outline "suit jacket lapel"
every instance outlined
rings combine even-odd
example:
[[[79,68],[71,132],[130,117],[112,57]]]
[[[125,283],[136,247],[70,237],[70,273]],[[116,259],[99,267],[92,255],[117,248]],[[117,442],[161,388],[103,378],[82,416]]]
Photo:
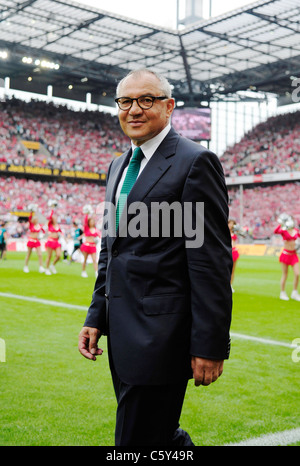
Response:
[[[174,156],[179,138],[179,134],[172,128],[166,137],[155,152],[139,176],[128,196],[127,205],[134,202],[142,202],[145,197],[152,188],[169,168],[172,164],[172,156]],[[116,191],[117,187],[124,169],[128,163],[132,151],[128,150],[124,155],[124,160],[119,165],[111,176],[109,182],[111,191],[107,197],[108,201],[113,202],[114,204]],[[132,216],[133,215],[128,215],[127,224]]]
[[[159,180],[172,164],[170,160],[165,158],[160,152],[156,151],[151,158],[139,176],[128,196],[128,205],[133,202],[142,201],[152,188]]]
[[[178,140],[178,135],[172,128],[166,137],[155,152],[141,173],[128,196],[128,204],[132,202],[142,201],[152,188],[169,168],[172,164],[172,157],[175,153]]]
[[[114,241],[116,239],[115,234],[112,230],[116,227],[113,226],[115,225],[116,215],[115,208],[111,208],[115,205],[115,201],[116,191],[122,175],[123,171],[128,164],[132,152],[130,148],[125,153],[113,162],[110,172],[109,177],[106,188],[106,200],[105,198],[107,212],[106,213],[107,216],[108,234],[106,232],[106,237],[107,245],[108,249],[111,249]]]
[[[130,157],[132,152],[129,148],[128,151],[124,153],[121,157],[114,162],[114,165],[112,173],[111,173],[109,178],[109,182],[107,185],[106,195],[106,199],[108,202],[115,203],[115,201],[116,191],[121,178],[123,172],[126,166],[128,165]]]

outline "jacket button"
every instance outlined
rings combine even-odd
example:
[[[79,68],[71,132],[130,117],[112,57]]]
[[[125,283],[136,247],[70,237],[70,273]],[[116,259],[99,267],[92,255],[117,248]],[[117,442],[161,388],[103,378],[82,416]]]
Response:
[[[117,257],[118,255],[118,250],[113,250],[112,255],[113,257]]]

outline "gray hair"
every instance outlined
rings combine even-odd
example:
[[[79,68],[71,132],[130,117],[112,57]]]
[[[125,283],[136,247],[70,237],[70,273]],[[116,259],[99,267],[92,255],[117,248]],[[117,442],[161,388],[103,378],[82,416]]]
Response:
[[[169,98],[173,97],[172,96],[172,90],[171,86],[169,82],[165,77],[150,69],[146,68],[143,68],[135,70],[129,72],[118,84],[116,90],[116,96],[119,96],[119,92],[122,85],[125,80],[130,76],[135,75],[139,76],[146,73],[154,75],[159,81],[161,85],[161,89],[165,96]]]

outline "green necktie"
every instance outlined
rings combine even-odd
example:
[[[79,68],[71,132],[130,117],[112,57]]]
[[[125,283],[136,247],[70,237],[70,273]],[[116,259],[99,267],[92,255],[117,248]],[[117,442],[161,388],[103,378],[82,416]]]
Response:
[[[129,164],[128,168],[121,190],[117,206],[116,215],[116,231],[117,231],[122,212],[127,201],[128,194],[129,194],[137,178],[140,168],[141,160],[143,159],[144,155],[140,147],[136,147],[134,151]]]

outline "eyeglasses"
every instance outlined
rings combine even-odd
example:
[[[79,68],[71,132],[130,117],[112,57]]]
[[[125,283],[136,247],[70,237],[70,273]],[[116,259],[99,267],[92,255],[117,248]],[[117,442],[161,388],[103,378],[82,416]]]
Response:
[[[138,98],[134,98],[124,97],[116,98],[115,101],[118,105],[121,110],[129,110],[132,106],[133,105],[133,101],[136,101],[139,107],[144,110],[150,109],[153,105],[156,99],[157,100],[163,100],[169,98],[165,96],[142,96]]]

